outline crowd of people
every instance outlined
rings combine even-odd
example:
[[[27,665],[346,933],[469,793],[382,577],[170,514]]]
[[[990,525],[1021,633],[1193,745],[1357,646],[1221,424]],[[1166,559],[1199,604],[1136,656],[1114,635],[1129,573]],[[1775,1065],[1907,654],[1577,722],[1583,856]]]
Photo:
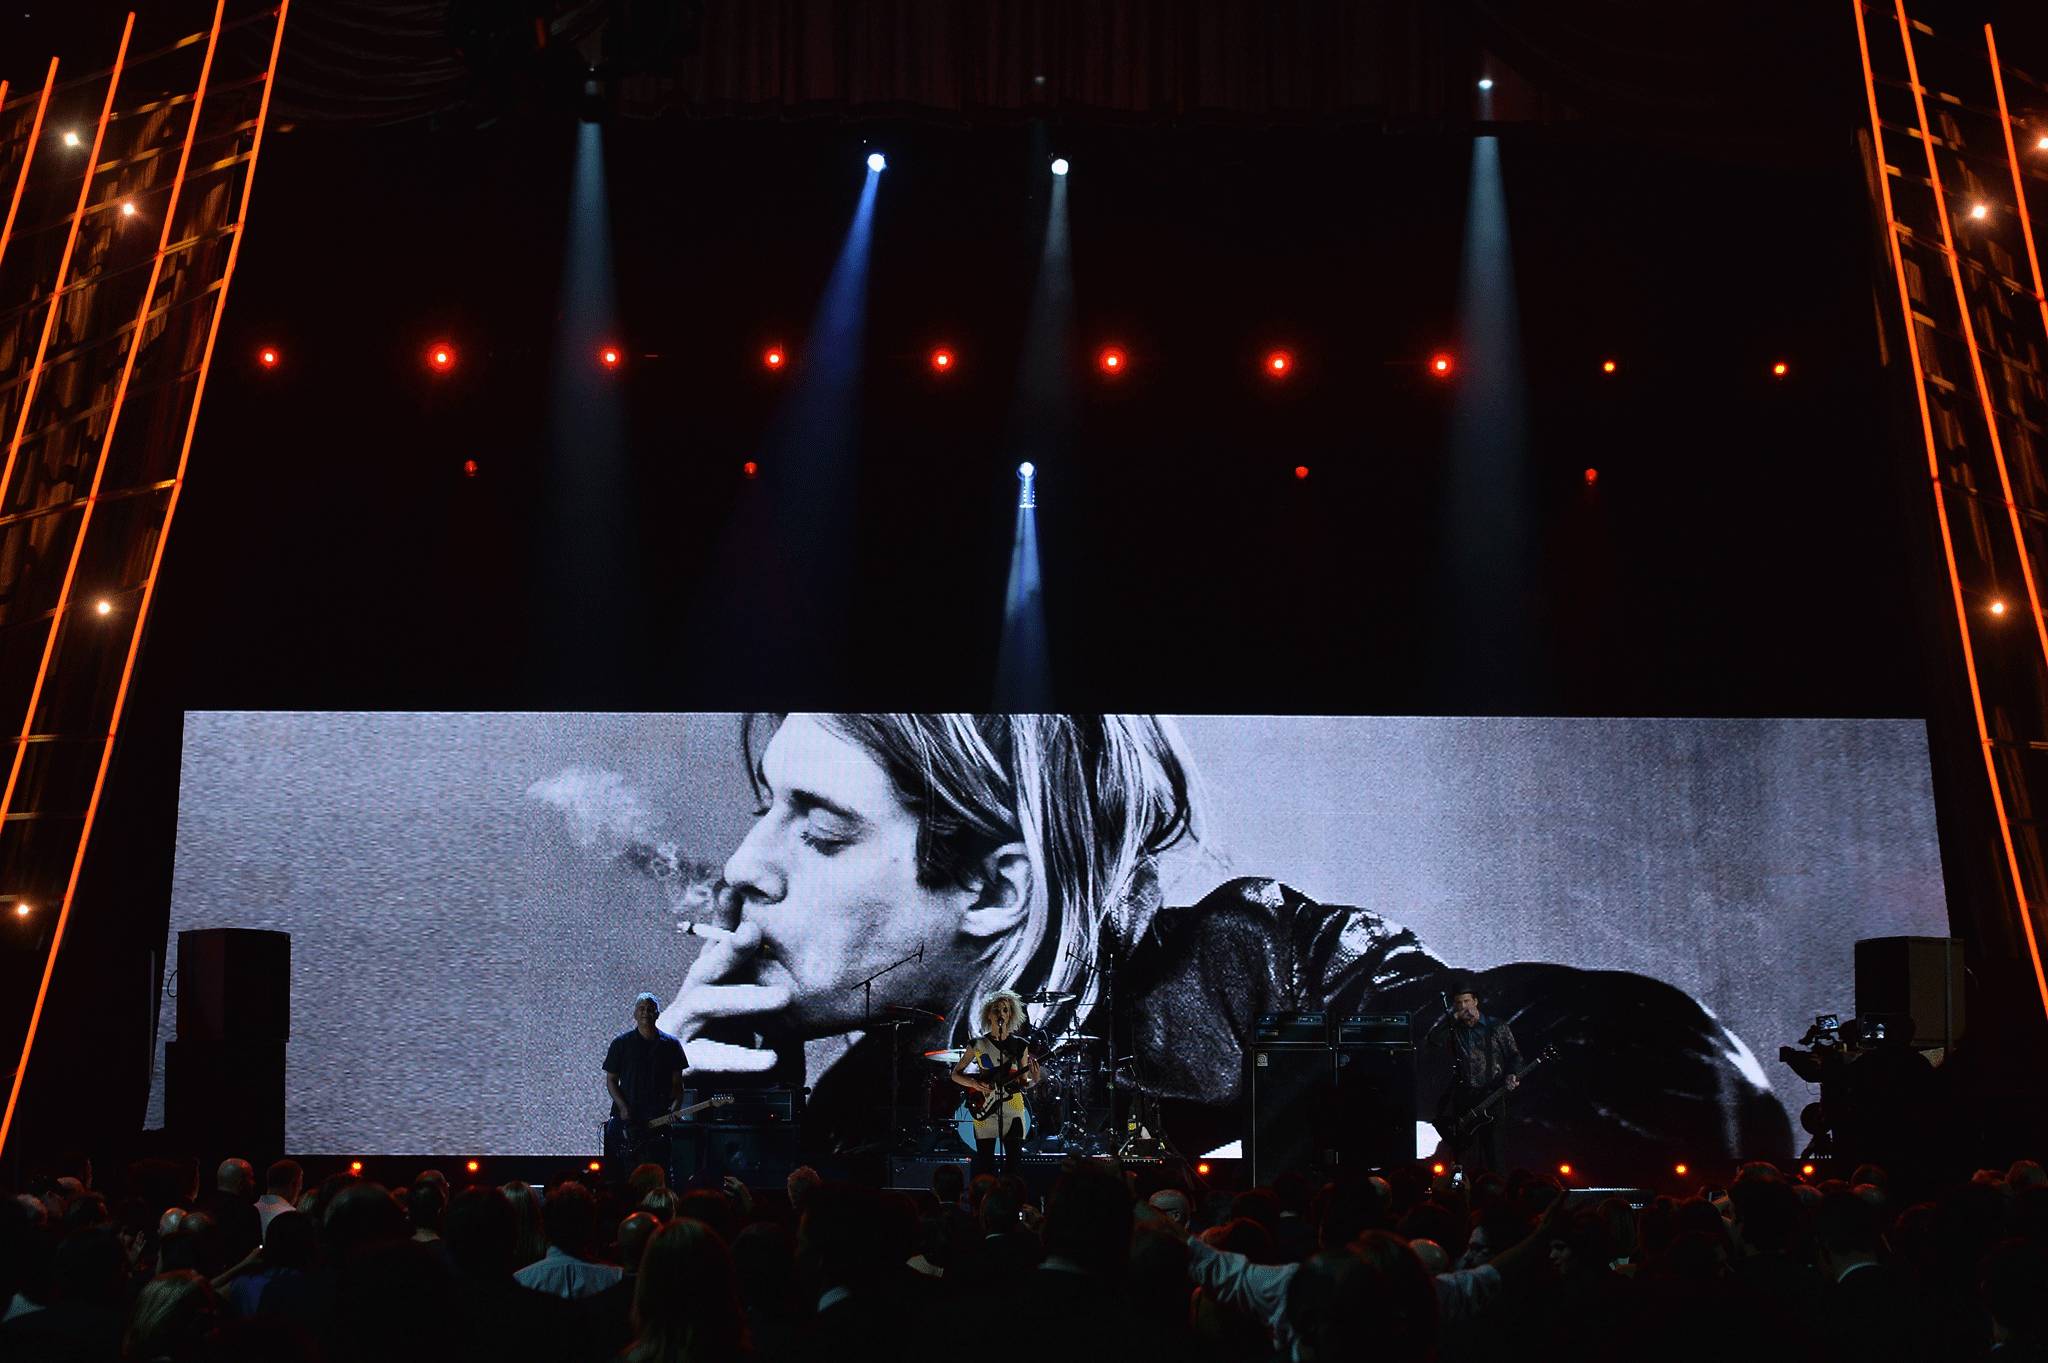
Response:
[[[13,1360],[256,1360],[375,1363],[449,1359],[714,1363],[824,1358],[954,1360],[991,1352],[1052,1360],[1258,1361],[1571,1359],[2048,1360],[2048,1174],[2031,1161],[1908,1201],[1876,1165],[1816,1184],[1758,1162],[1688,1199],[1576,1199],[1556,1180],[1525,1173],[1464,1181],[1418,1170],[1319,1186],[1298,1175],[1245,1191],[1167,1185],[1141,1197],[1137,1176],[1110,1161],[1073,1161],[1042,1200],[1017,1180],[939,1167],[928,1192],[906,1193],[826,1181],[801,1168],[777,1194],[758,1194],[738,1180],[674,1189],[653,1164],[618,1182],[457,1186],[432,1169],[400,1189],[341,1173],[307,1189],[298,1164],[280,1160],[260,1180],[246,1161],[227,1160],[202,1196],[190,1166],[143,1161],[110,1197],[82,1162],[0,1201],[0,1357]]]

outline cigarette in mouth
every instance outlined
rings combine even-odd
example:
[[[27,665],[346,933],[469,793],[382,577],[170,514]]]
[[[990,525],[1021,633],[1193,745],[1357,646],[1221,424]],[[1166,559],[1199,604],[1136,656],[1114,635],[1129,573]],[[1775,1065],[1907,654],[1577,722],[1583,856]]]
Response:
[[[731,931],[708,923],[697,921],[689,921],[678,924],[679,929],[687,935],[692,935],[712,941],[729,941],[736,935]]]

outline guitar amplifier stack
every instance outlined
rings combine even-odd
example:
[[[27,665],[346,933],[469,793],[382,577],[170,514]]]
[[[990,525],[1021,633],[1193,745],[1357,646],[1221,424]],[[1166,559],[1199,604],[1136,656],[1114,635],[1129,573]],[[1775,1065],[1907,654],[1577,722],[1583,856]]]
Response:
[[[1285,1169],[1324,1175],[1403,1164],[1413,1158],[1417,1115],[1415,1054],[1408,1014],[1334,1015],[1319,1013],[1261,1014],[1246,1056],[1246,1092],[1250,1095],[1253,1121],[1248,1153],[1255,1183],[1264,1186]]]

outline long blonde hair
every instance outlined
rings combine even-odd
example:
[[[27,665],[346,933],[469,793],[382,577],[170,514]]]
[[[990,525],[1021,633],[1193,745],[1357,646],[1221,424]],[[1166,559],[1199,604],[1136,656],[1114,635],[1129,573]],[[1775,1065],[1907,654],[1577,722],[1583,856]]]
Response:
[[[956,1032],[968,1025],[974,1003],[996,987],[1015,981],[1065,991],[1084,979],[1106,925],[1121,947],[1146,925],[1135,891],[1151,883],[1154,858],[1184,839],[1202,836],[1192,764],[1177,728],[1166,716],[1037,714],[832,714],[818,716],[829,728],[870,753],[888,773],[902,802],[918,819],[918,877],[922,885],[972,887],[985,877],[988,856],[1009,842],[1024,845],[1033,879],[1023,924],[999,942],[955,1001]],[[747,715],[742,727],[743,756],[757,795],[765,789],[758,751],[782,716]],[[1097,974],[1088,971],[1075,1016],[1085,1015],[1096,1002]]]

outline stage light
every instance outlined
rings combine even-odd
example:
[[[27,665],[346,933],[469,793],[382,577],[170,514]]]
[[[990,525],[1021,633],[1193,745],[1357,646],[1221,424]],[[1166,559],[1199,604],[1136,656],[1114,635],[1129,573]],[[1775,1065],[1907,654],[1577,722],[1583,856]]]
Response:
[[[1065,157],[1054,157],[1050,164],[1051,173],[1056,176],[1066,176],[1070,171],[1070,162]]]
[[[1122,373],[1127,365],[1127,357],[1119,347],[1109,346],[1099,351],[1097,358],[1098,368],[1106,374],[1114,375]]]
[[[1293,360],[1291,354],[1284,350],[1274,350],[1267,355],[1264,365],[1265,372],[1272,377],[1282,377],[1291,371]]]
[[[1817,1171],[1816,1165],[1809,1163],[1805,1163],[1801,1165],[1800,1170],[1802,1177],[1813,1177]]]
[[[1035,477],[1035,465],[1029,461],[1021,462],[1017,469],[1017,475],[1020,480],[1029,481]]]
[[[1198,1162],[1196,1166],[1196,1171],[1198,1175],[1205,1177],[1209,1175],[1211,1171],[1211,1165],[1205,1161],[1203,1162]]]
[[[462,471],[466,477],[475,478],[480,470],[479,462],[474,458],[468,458],[463,462]]]
[[[1988,217],[1989,209],[1985,203],[1979,202],[1972,205],[1967,212],[1970,219],[1977,221],[1983,221]]]
[[[469,1159],[465,1165],[466,1171],[471,1174],[477,1174],[480,1170],[480,1162],[475,1159]]]
[[[1783,361],[1779,361],[1772,364],[1771,372],[1774,377],[1785,377],[1789,371],[1789,367],[1787,363]]]
[[[1306,464],[1294,466],[1293,475],[1297,481],[1306,480],[1310,475],[1310,469]]]
[[[1431,1175],[1440,1177],[1447,1173],[1447,1166],[1442,1162],[1436,1162],[1431,1165]]]
[[[602,1169],[602,1161],[594,1159],[588,1162],[588,1171],[592,1173],[599,1173]]]
[[[772,370],[779,370],[786,363],[786,354],[780,346],[770,348],[764,352],[762,359],[765,366]]]
[[[275,348],[265,347],[259,350],[258,357],[259,363],[266,368],[275,368],[280,361],[280,354]]]
[[[76,148],[82,145],[82,140],[76,130],[66,130],[62,136],[63,145],[68,148]]]
[[[95,613],[102,617],[110,615],[113,610],[113,603],[108,599],[103,597],[97,600],[94,605]]]
[[[1562,1162],[1557,1167],[1557,1172],[1560,1177],[1569,1178],[1573,1175],[1573,1166],[1568,1162]]]
[[[451,370],[456,360],[456,354],[452,346],[446,343],[434,343],[426,353],[427,364],[434,370],[444,372]]]
[[[1614,374],[1617,370],[1617,361],[1610,359],[1603,361],[1601,368],[1603,373],[1608,374]]]
[[[2038,139],[2034,149],[2041,151],[2048,152],[2048,135],[2044,135]]]
[[[363,1161],[359,1159],[351,1161],[349,1168],[349,1172],[353,1175],[361,1175],[363,1171],[364,1167]]]
[[[1491,91],[1494,86],[1493,80],[1489,77],[1481,77],[1477,83],[1477,88],[1483,92]]]
[[[28,917],[32,911],[30,903],[24,900],[18,902],[15,906],[14,911],[17,917]]]
[[[756,461],[748,460],[742,464],[743,475],[750,479],[756,478],[759,470],[759,466]]]
[[[1673,1171],[1676,1176],[1683,1177],[1689,1175],[1689,1165],[1683,1162],[1678,1162],[1673,1167]]]
[[[616,369],[622,362],[623,357],[620,350],[615,347],[606,346],[600,350],[598,356],[600,362],[605,368]]]
[[[1586,485],[1590,487],[1596,485],[1599,477],[1599,471],[1594,467],[1589,467],[1584,470],[1583,476]]]
[[[1431,371],[1438,377],[1447,377],[1454,369],[1454,357],[1446,352],[1440,352],[1432,357],[1430,364]]]
[[[870,172],[879,173],[886,169],[887,163],[885,156],[879,152],[875,152],[868,155],[866,162],[867,167]]]
[[[139,211],[132,201],[123,201],[120,208],[121,215],[124,217],[135,217]]]
[[[933,350],[928,357],[930,366],[935,372],[946,373],[953,367],[955,360],[954,354],[948,349],[941,347]]]
[[[1989,606],[1990,613],[1995,616],[2003,616],[2006,612],[2007,608],[2005,603],[1999,599],[1994,599]]]

